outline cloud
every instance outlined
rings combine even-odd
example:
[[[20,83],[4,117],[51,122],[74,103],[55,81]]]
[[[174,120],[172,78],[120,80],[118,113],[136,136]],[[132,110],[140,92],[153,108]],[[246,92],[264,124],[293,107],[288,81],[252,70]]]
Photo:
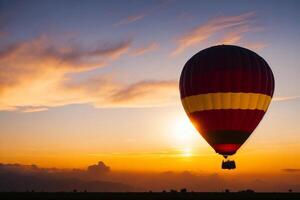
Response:
[[[124,54],[128,52],[131,44],[128,40],[112,44],[106,43],[93,48],[88,49],[74,44],[65,46],[60,45],[56,45],[46,37],[41,37],[28,41],[16,43],[0,50],[0,110],[15,110],[23,112],[30,112],[46,110],[50,107],[61,106],[71,104],[75,104],[88,103],[97,107],[114,107],[118,106],[125,107],[148,106],[166,103],[169,93],[175,94],[175,84],[171,88],[169,83],[161,81],[152,81],[128,84],[123,84],[109,77],[103,76],[94,76],[81,80],[71,78],[70,74],[75,74],[102,67]],[[128,91],[127,100],[124,92]],[[167,93],[163,96],[161,93]]]
[[[36,173],[44,171],[41,167],[40,169],[37,165],[24,165],[16,163],[14,164],[4,164],[0,163],[0,171],[3,172],[3,171],[17,173],[23,174],[27,174]]]
[[[88,173],[97,174],[101,174],[106,173],[110,171],[110,167],[108,167],[108,166],[103,163],[105,162],[99,161],[98,164],[94,165],[92,165],[88,166],[87,171]]]
[[[172,1],[166,0],[162,0],[157,2],[152,6],[148,6],[147,9],[146,9],[142,11],[137,14],[127,16],[121,19],[116,23],[115,22],[114,26],[126,25],[131,23],[136,22],[143,19],[147,16],[151,15],[159,10],[168,6],[171,2]]]
[[[108,62],[117,58],[128,51],[130,45],[130,41],[124,41],[114,44],[105,44],[93,49],[85,49],[84,47],[72,44],[63,46],[56,44],[47,37],[43,36],[27,41],[15,43],[0,49],[0,68],[1,72],[0,77],[0,91],[6,86],[11,86],[17,83],[19,84],[27,79],[27,81],[34,80],[38,78],[43,78],[40,76],[61,76],[67,73],[73,73],[85,71],[104,66]]]
[[[239,32],[230,32],[224,36],[220,41],[219,43],[222,44],[230,45],[232,44],[236,44],[240,42],[242,38],[242,34]]]
[[[92,165],[86,169],[76,169],[42,168],[36,165],[8,164],[0,164],[0,191],[24,191],[28,190],[43,191],[71,191],[75,189],[79,191],[87,190],[89,192],[99,192],[146,191],[157,191],[186,188],[190,191],[209,192],[221,191],[228,187],[232,191],[238,191],[247,189],[251,189],[256,191],[273,192],[281,192],[290,189],[294,191],[300,191],[299,178],[298,172],[292,175],[286,173],[274,174],[247,174],[239,173],[228,177],[221,174],[200,172],[182,171],[175,172],[171,171],[164,172],[118,171],[110,170],[109,173],[105,173],[108,167],[105,163],[100,161],[97,165]],[[283,169],[283,171],[296,172],[300,169]]]
[[[18,107],[17,110],[21,112],[27,113],[34,112],[39,112],[48,110],[48,107],[44,106],[25,106],[21,107]]]
[[[287,169],[282,169],[282,171],[292,173],[300,173],[300,168],[285,168]]]
[[[254,26],[252,22],[253,21],[250,21],[246,23],[245,24],[233,26],[230,30],[231,31],[226,32],[219,42],[216,43],[219,44],[225,44],[229,45],[238,44],[242,42],[243,42],[242,39],[243,38],[245,33],[252,32],[258,32],[264,30],[263,28]],[[250,42],[247,42],[243,45],[247,46],[248,45],[251,46],[251,44],[254,45],[254,44],[250,43],[250,45],[248,43]],[[260,44],[259,42],[258,44]]]
[[[218,45],[222,44],[231,45],[240,45],[255,51],[260,50],[266,47],[267,45],[266,43],[260,42],[254,42],[248,41],[244,39],[245,33],[252,32],[260,31],[264,30],[262,28],[258,28],[247,25],[243,26],[239,26],[235,27],[229,32],[224,35],[219,42],[217,42]]]
[[[296,100],[300,98],[300,96],[298,95],[296,96],[281,96],[275,97],[271,100],[274,101],[280,101],[278,102],[282,101],[295,100]]]
[[[76,94],[80,96],[82,101],[87,102],[99,108],[104,107],[142,107],[170,105],[174,104],[175,100],[178,95],[178,80],[168,80],[164,81],[160,80],[153,80],[141,81],[130,84],[125,84],[119,83],[109,77],[105,76],[97,76],[95,77],[91,77],[82,81],[69,82],[65,82],[65,91],[69,91]]]
[[[143,19],[146,15],[147,14],[142,14],[144,13],[136,15],[131,15],[126,17],[122,19],[118,22],[113,25],[115,26],[126,25],[132,23]]]
[[[104,67],[108,66],[111,62],[118,59],[125,54],[129,55],[131,47],[131,40],[125,40],[117,42],[104,43],[96,44],[87,48],[83,45],[71,43],[59,43],[46,36],[41,36],[30,40],[18,42],[0,48],[0,110],[27,112],[32,112],[43,111],[53,107],[62,106],[72,104],[89,104],[99,108],[106,107],[132,107],[155,106],[173,104],[177,94],[177,81],[152,80],[129,83],[122,83],[114,79],[113,76],[105,74],[100,75],[94,74],[78,78],[82,73]],[[142,54],[157,48],[157,44],[153,43],[148,46],[134,51],[134,55]]]
[[[132,84],[126,87],[120,88],[119,90],[112,94],[110,98],[112,103],[118,105],[122,105],[122,104],[135,106],[166,105],[174,103],[174,97],[176,97],[178,92],[178,81],[176,80],[162,81],[150,80],[148,81],[143,81]]]
[[[7,164],[0,164],[0,192],[7,192],[16,191],[20,192],[31,191],[39,191],[56,192],[61,191],[70,192],[76,190],[81,192],[85,191],[92,192],[115,192],[138,191],[138,188],[135,188],[129,185],[118,182],[106,181],[100,180],[103,178],[102,174],[90,174],[88,170],[73,169],[41,168],[35,165]],[[106,165],[102,162],[98,162],[104,165]]]
[[[134,56],[139,56],[144,54],[155,50],[159,48],[159,45],[157,43],[153,42],[154,43],[151,43],[144,47],[138,48],[132,51],[131,50],[131,55]]]
[[[227,42],[231,43],[241,41],[241,34],[245,32],[250,30],[250,26],[253,24],[255,17],[255,12],[248,12],[240,15],[232,16],[219,17],[212,19],[205,23],[184,34],[182,37],[177,38],[177,47],[172,53],[172,55],[176,55],[184,51],[189,48],[199,44],[203,42],[215,34],[224,31],[231,31],[224,39],[223,37],[223,42]]]

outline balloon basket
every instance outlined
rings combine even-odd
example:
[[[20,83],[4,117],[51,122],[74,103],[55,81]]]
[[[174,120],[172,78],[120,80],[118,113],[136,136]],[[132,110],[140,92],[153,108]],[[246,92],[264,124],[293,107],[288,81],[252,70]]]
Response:
[[[231,169],[236,169],[236,165],[234,160],[223,160],[222,163],[222,169],[233,170]]]

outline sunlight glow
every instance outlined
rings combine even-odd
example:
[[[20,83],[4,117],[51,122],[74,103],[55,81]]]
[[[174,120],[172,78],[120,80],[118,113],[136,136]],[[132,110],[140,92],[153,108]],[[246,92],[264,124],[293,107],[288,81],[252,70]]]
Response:
[[[199,134],[192,124],[186,116],[184,116],[174,120],[171,127],[171,131],[172,139],[175,143],[183,148],[190,148],[193,144],[194,143],[200,139]]]
[[[191,157],[192,155],[192,150],[189,148],[183,148],[182,150],[182,154],[180,154],[184,157]]]

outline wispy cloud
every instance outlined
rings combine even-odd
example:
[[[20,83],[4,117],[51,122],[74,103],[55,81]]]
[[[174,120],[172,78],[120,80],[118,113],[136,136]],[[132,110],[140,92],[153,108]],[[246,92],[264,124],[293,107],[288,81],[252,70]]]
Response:
[[[102,157],[100,158],[107,157],[144,157],[142,158],[149,157],[166,157],[164,158],[173,157],[177,157],[181,158],[183,157],[187,157],[187,153],[185,149],[170,149],[168,150],[160,151],[156,151],[132,152],[120,152],[100,153],[91,153],[87,154],[88,156],[95,157]],[[213,155],[214,154],[204,153],[197,153],[193,152],[188,155],[188,157],[208,157]]]
[[[162,8],[166,7],[170,2],[168,1],[160,1],[157,3],[152,7],[151,6],[146,9],[135,14],[129,15],[121,19],[116,23],[113,25],[116,26],[127,25],[141,20],[157,11]]]
[[[112,103],[119,105],[126,104],[134,106],[140,106],[168,104],[172,103],[177,95],[178,91],[177,92],[178,86],[178,81],[174,80],[166,81],[155,81],[142,81],[122,88],[116,92],[111,96]]]
[[[249,24],[245,25],[243,25],[234,27],[222,37],[220,41],[217,42],[217,44],[236,45],[241,45],[247,48],[254,50],[260,50],[266,47],[267,45],[266,43],[260,42],[254,42],[248,41],[244,39],[245,34],[251,32],[255,32],[262,31],[263,29],[258,27],[254,27]]]
[[[119,83],[115,80],[109,77],[101,76],[96,77],[92,77],[83,81],[77,82],[66,82],[64,90],[74,94],[78,94],[78,99],[83,103],[87,103],[91,104],[96,107],[142,107],[157,106],[170,105],[175,103],[178,95],[178,82],[175,80],[164,81],[160,80],[154,80],[142,81],[130,84],[125,84]]]
[[[172,53],[172,55],[176,55],[184,51],[189,48],[199,44],[204,41],[208,39],[215,34],[224,31],[230,31],[223,39],[220,43],[224,42],[232,44],[241,41],[241,34],[249,31],[252,24],[256,16],[255,12],[248,12],[240,15],[232,16],[219,17],[212,19],[205,23],[198,26],[177,39],[177,47]]]
[[[293,100],[300,99],[300,95],[295,95],[297,96],[283,96],[273,97],[273,99],[271,100],[276,101],[284,101]]]
[[[85,48],[85,47],[73,44],[64,46],[56,44],[47,37],[45,35],[31,40],[22,42],[18,42],[2,48],[0,51],[0,67],[1,73],[0,77],[2,87],[4,83],[10,84],[14,81],[19,80],[25,77],[30,76],[43,72],[51,73],[49,72],[59,73],[84,71],[103,66],[110,61],[116,59],[128,51],[131,43],[129,40],[118,42],[120,43],[108,44],[102,44],[97,47],[90,49]]]
[[[48,37],[39,37],[32,40],[23,42],[19,42],[0,49],[0,110],[15,110],[23,112],[31,112],[42,111],[52,107],[68,105],[69,104],[90,104],[96,107],[133,107],[165,105],[174,102],[174,96],[177,95],[177,81],[170,81],[154,80],[131,83],[122,83],[108,75],[91,75],[87,77],[79,79],[74,78],[74,75],[106,66],[121,56],[130,52],[131,40],[125,40],[120,42],[99,44],[93,47],[87,48],[81,45],[70,44],[66,45],[61,44],[57,44]],[[143,50],[144,53],[152,49],[156,46],[151,44],[148,48]],[[136,53],[141,54],[143,49]]]
[[[126,17],[122,19],[118,22],[113,25],[116,26],[117,26],[129,24],[143,19],[146,15],[145,13],[141,13],[143,14],[131,15]]]
[[[159,1],[152,6],[151,6],[146,9],[139,12],[135,14],[129,15],[121,19],[116,23],[115,22],[114,26],[127,25],[141,20],[150,15],[151,15],[157,11],[169,5],[170,3],[170,1],[166,0],[168,1],[163,0],[165,1]]]
[[[250,32],[258,32],[264,30],[264,29],[260,27],[254,26],[254,24],[252,22],[255,20],[251,20],[249,21],[248,21],[244,24],[234,26],[227,32],[224,35],[219,42],[216,43],[221,44],[237,44],[241,42],[243,37],[244,37],[244,34]]]
[[[159,47],[158,43],[152,42],[154,43],[151,43],[146,46],[139,48],[136,49],[131,51],[131,55],[135,56],[139,56],[144,54],[155,50],[159,48]]]
[[[51,79],[48,80],[47,77],[58,77],[62,76],[66,73],[74,73],[93,69],[94,68],[102,67],[112,60],[116,59],[120,56],[127,52],[130,46],[131,42],[128,40],[112,44],[104,44],[94,48],[85,48],[85,47],[73,44],[65,45],[61,45],[57,44],[49,38],[45,36],[43,36],[27,41],[15,43],[0,49],[0,68],[1,72],[0,77],[0,91],[2,91],[8,87],[12,87],[25,82],[33,82],[41,79],[51,81]]]
[[[287,169],[282,169],[282,171],[292,173],[300,173],[300,168],[285,168]]]
[[[35,105],[35,106],[33,105],[31,106],[26,106],[18,107],[17,110],[21,112],[27,113],[32,112],[39,112],[48,110],[48,107]]]
[[[219,43],[222,44],[230,45],[231,44],[236,44],[241,41],[242,37],[242,36],[240,32],[230,32],[224,36],[220,41]]]

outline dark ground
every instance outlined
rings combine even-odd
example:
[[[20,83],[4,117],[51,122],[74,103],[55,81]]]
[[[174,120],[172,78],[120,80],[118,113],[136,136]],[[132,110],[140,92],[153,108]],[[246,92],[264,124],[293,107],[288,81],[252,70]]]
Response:
[[[177,193],[172,193],[168,192],[164,193],[158,193],[154,192],[148,193],[111,193],[100,193],[78,192],[65,192],[57,193],[35,192],[23,192],[25,193],[18,192],[20,193],[0,193],[0,199],[26,199],[57,200],[63,199],[70,200],[80,200],[85,199],[87,200],[91,199],[112,200],[116,199],[141,200],[178,200],[192,200],[196,199],[203,200],[242,200],[246,199],[275,200],[300,200],[300,193],[240,193],[242,192],[236,193],[199,193],[195,192]]]

